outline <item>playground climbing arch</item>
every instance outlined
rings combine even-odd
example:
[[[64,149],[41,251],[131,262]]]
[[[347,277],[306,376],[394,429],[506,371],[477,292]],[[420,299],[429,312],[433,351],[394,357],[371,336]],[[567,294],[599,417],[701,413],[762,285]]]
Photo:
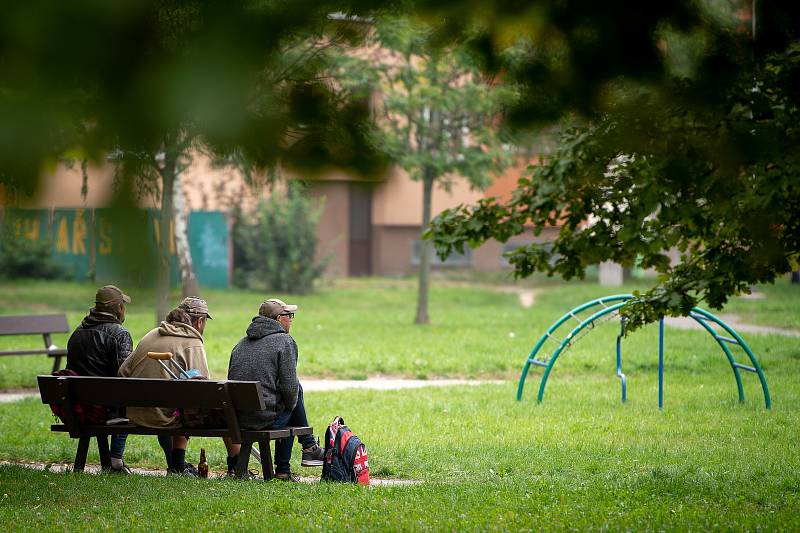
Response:
[[[618,294],[591,300],[570,310],[553,323],[539,339],[524,363],[517,390],[517,400],[521,400],[528,373],[534,367],[543,367],[543,371],[538,390],[537,401],[542,402],[547,381],[558,358],[582,337],[590,332],[599,324],[618,317],[620,308],[633,298],[633,294]],[[745,341],[735,330],[719,318],[698,307],[694,307],[689,314],[706,332],[714,338],[731,367],[738,391],[739,402],[744,402],[745,398],[741,372],[756,374],[762,389],[766,408],[771,409],[771,399],[765,377],[757,358]],[[627,379],[622,369],[622,342],[625,332],[625,320],[620,318],[620,331],[616,339],[616,372],[621,384],[622,403],[626,401],[627,393]],[[664,374],[664,318],[659,321],[658,401],[659,409],[663,408]],[[738,362],[734,354],[741,355],[742,351],[750,364]],[[552,347],[552,352],[547,352],[546,347]]]

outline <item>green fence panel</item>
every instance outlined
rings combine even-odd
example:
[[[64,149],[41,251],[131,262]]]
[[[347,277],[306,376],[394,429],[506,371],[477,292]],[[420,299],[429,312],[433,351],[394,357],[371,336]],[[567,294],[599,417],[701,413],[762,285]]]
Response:
[[[30,209],[6,208],[2,225],[9,227],[17,235],[35,242],[50,239],[54,261],[64,268],[68,277],[78,280],[93,279],[99,283],[114,283],[139,286],[154,286],[158,272],[159,211],[155,209],[129,209],[125,210],[104,208],[90,209]],[[231,243],[228,219],[224,213],[217,211],[195,211],[190,213],[188,224],[188,238],[196,275],[202,287],[224,288],[229,286],[230,252]],[[169,231],[170,263],[170,283],[174,286],[180,282],[175,251],[174,228]]]
[[[113,209],[99,208],[95,209],[94,228],[96,257],[95,270],[95,278],[98,283],[110,283],[131,284],[139,286],[154,286],[157,280],[158,264],[158,244],[160,236],[158,230],[158,211],[152,209],[144,210],[130,210],[123,212]],[[174,238],[171,243],[170,283],[175,284],[177,280],[177,271],[174,254]]]
[[[188,235],[193,264],[198,281],[202,287],[225,288],[229,286],[229,279],[230,251],[229,226],[227,218],[224,213],[217,211],[194,211],[190,213],[188,224]]]
[[[91,278],[92,253],[94,253],[92,239],[93,211],[85,209],[55,209],[52,214],[51,235],[54,260],[65,269],[66,275],[73,279],[84,280]]]
[[[5,212],[4,224],[9,224],[12,229],[17,236],[23,237],[33,242],[49,238],[49,211],[40,209],[29,209],[7,208]]]

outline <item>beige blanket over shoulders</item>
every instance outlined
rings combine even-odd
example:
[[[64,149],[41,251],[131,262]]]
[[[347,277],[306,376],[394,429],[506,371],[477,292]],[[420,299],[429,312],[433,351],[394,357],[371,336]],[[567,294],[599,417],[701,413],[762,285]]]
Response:
[[[161,322],[159,326],[149,332],[143,337],[129,357],[124,361],[119,370],[119,376],[126,377],[172,379],[158,362],[147,357],[147,352],[171,352],[175,361],[185,369],[197,369],[204,377],[210,377],[201,333],[191,326],[185,324]],[[175,409],[130,407],[127,410],[127,416],[132,423],[142,426],[155,428],[179,426],[179,418],[173,414]]]

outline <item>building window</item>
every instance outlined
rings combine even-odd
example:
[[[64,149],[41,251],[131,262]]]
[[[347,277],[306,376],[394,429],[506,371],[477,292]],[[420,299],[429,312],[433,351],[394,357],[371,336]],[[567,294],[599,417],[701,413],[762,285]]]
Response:
[[[472,252],[471,248],[467,247],[463,250],[463,253],[451,253],[443,262],[437,255],[432,245],[430,251],[431,259],[430,266],[439,267],[466,267],[471,265],[471,260]],[[417,267],[420,263],[420,256],[421,240],[413,240],[411,248],[411,264]]]
[[[502,267],[510,267],[509,257],[505,254],[512,252],[521,247],[530,245],[531,244],[536,244],[540,247],[546,250],[551,250],[553,245],[551,242],[533,243],[518,242],[516,243],[504,243],[500,257],[500,263]],[[560,256],[557,254],[552,256],[549,263],[552,267],[557,262]]]

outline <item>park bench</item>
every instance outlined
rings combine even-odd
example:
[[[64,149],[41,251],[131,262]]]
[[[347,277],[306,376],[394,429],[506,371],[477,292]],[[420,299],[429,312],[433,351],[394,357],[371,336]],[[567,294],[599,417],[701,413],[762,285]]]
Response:
[[[47,314],[40,315],[0,316],[0,336],[21,335],[42,335],[45,345],[44,349],[23,349],[0,351],[0,356],[45,354],[54,358],[53,372],[59,370],[61,363],[61,358],[67,354],[66,349],[56,347],[51,341],[51,333],[64,333],[70,331],[65,314]]]
[[[113,434],[126,434],[217,437],[229,437],[235,443],[242,443],[236,470],[237,477],[244,477],[253,445],[258,442],[263,476],[266,481],[274,476],[270,440],[312,434],[312,427],[295,427],[255,431],[240,428],[236,410],[247,411],[265,409],[260,384],[254,381],[177,380],[159,379],[39,375],[37,379],[42,402],[46,404],[60,404],[65,412],[63,423],[50,425],[52,431],[69,433],[70,437],[79,439],[73,471],[83,471],[91,438],[96,437],[102,468],[110,468],[110,458],[107,437]],[[124,407],[157,407],[207,410],[221,409],[226,423],[226,427],[196,427],[150,428],[127,423],[111,425],[82,423],[72,410],[78,404]]]

